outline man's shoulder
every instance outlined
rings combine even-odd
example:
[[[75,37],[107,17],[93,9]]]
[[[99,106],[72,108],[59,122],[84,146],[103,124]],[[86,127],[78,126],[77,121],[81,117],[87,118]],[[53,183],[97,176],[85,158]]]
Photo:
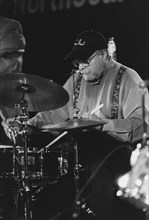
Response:
[[[126,69],[124,73],[123,79],[127,82],[131,83],[135,85],[138,85],[142,80],[142,79],[138,73],[133,69],[129,67],[126,67]]]

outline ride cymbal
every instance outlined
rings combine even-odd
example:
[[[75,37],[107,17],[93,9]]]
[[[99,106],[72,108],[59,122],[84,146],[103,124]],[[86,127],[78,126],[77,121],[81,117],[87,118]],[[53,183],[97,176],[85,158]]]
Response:
[[[67,103],[69,99],[69,96],[66,90],[62,87],[56,83],[51,80],[42,77],[29,74],[21,73],[11,73],[7,74],[0,74],[0,104],[6,106],[6,107],[15,108],[16,105],[20,104],[20,103],[24,98],[27,104],[27,110],[31,112],[36,112],[49,110],[53,110],[61,107]]]
[[[69,130],[82,129],[86,129],[92,127],[101,126],[107,123],[106,121],[102,120],[97,121],[84,118],[73,118],[75,119],[71,119],[67,121],[59,123],[60,124],[51,125],[47,125],[42,127],[43,131],[46,130],[44,131],[56,130],[60,131]]]

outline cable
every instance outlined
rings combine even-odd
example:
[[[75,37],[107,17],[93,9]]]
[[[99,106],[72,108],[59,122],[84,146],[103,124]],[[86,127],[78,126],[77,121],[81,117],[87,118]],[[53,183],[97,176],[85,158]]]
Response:
[[[90,177],[86,182],[82,188],[79,193],[79,198],[81,196],[87,187],[94,178],[99,170],[101,169],[110,157],[114,153],[119,150],[123,148],[126,148],[126,145],[119,148],[119,147],[116,148],[112,151],[105,157],[101,163],[99,163],[99,164],[93,173]],[[130,146],[128,147],[127,145],[127,148],[130,148]]]

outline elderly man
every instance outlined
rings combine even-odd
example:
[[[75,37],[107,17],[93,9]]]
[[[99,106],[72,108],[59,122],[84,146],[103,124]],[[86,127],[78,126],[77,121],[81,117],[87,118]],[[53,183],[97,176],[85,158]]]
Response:
[[[26,43],[25,38],[23,34],[23,30],[21,25],[20,22],[13,19],[8,18],[4,17],[0,17],[0,74],[12,73],[22,72],[23,56],[24,50],[25,52]],[[1,105],[0,108],[0,115],[2,120],[4,121],[8,118],[12,118],[16,116],[18,114],[18,110],[16,109],[11,109],[7,107]],[[1,135],[1,144],[5,144],[9,143],[9,141],[6,137],[3,131],[3,128],[1,128],[0,137]],[[0,82],[1,84],[4,82]]]
[[[11,73],[18,73],[22,71],[23,58],[23,54],[25,50],[26,44],[25,39],[23,35],[23,31],[20,22],[17,21],[9,18],[4,17],[0,17],[0,74]],[[15,116],[16,112],[16,110],[5,108],[7,107],[0,106],[0,109],[3,115],[7,118]]]

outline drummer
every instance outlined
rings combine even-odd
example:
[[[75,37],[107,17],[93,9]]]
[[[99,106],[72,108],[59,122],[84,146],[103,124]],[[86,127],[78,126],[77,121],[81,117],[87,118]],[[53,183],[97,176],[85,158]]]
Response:
[[[99,32],[95,30],[87,30],[78,34],[73,45],[72,51],[64,58],[73,63],[74,67],[67,81],[64,86],[69,95],[69,100],[66,105],[58,109],[50,111],[40,112],[33,118],[28,121],[28,125],[43,128],[44,125],[59,124],[73,118],[86,118],[99,121],[102,119],[107,123],[102,126],[99,126],[88,132],[81,133],[78,137],[80,143],[80,153],[85,159],[84,163],[86,166],[87,164],[92,174],[101,159],[102,161],[114,148],[126,143],[131,146],[141,140],[143,132],[142,107],[142,95],[145,91],[145,110],[148,111],[148,102],[149,98],[147,88],[143,89],[139,86],[142,80],[138,73],[134,70],[114,60],[108,52],[108,46],[106,38]],[[114,176],[113,169],[107,169],[107,166],[102,168],[94,178],[91,185],[92,185],[89,197],[91,198],[90,207],[95,214],[97,219],[108,220],[112,220],[113,212],[113,196],[115,192],[113,186]],[[120,168],[124,167],[123,163],[128,164],[129,158],[127,158],[131,148],[126,148],[126,152],[124,153],[122,158],[114,160],[116,172]],[[146,120],[145,124],[146,124],[148,128],[149,122]],[[137,219],[137,215],[135,217],[131,219]],[[121,152],[119,156],[122,156]]]
[[[0,74],[11,73],[18,73],[22,72],[23,56],[23,54],[25,51],[26,44],[24,35],[23,34],[23,30],[21,25],[19,21],[5,17],[0,17]],[[16,109],[12,109],[2,106],[0,106],[0,115],[3,120],[5,120],[8,118],[12,118],[18,115],[18,111]],[[3,131],[0,132],[1,136],[1,142],[4,136],[5,135],[2,135]]]
[[[103,119],[107,122],[104,126],[99,126],[92,132],[80,135],[78,138],[82,139],[82,145],[84,144],[83,154],[86,159],[92,156],[93,160],[89,159],[91,166],[92,173],[98,163],[96,159],[103,158],[117,146],[127,143],[131,145],[141,140],[143,132],[142,107],[142,95],[145,91],[145,110],[148,110],[148,102],[149,98],[147,89],[141,89],[139,86],[142,80],[138,73],[134,70],[112,59],[108,52],[108,46],[106,38],[99,32],[95,30],[86,30],[78,35],[73,45],[72,51],[65,57],[65,59],[72,62],[74,66],[69,78],[63,87],[69,92],[69,102],[61,108],[56,110],[38,113],[35,117],[29,120],[28,124],[40,128],[45,125],[52,124],[58,124],[63,121],[76,117],[86,117],[93,120],[99,120]],[[92,182],[91,207],[96,216],[96,219],[108,220],[112,220],[112,200],[114,191],[113,189],[111,173],[106,169],[102,169],[102,171],[98,173]],[[123,162],[129,161],[129,159],[125,157],[129,153],[127,152],[123,159],[121,158],[114,167],[123,166]],[[87,155],[87,147],[88,145],[90,150]],[[149,126],[149,121],[145,121],[146,125]],[[101,130],[104,138],[101,137]]]

